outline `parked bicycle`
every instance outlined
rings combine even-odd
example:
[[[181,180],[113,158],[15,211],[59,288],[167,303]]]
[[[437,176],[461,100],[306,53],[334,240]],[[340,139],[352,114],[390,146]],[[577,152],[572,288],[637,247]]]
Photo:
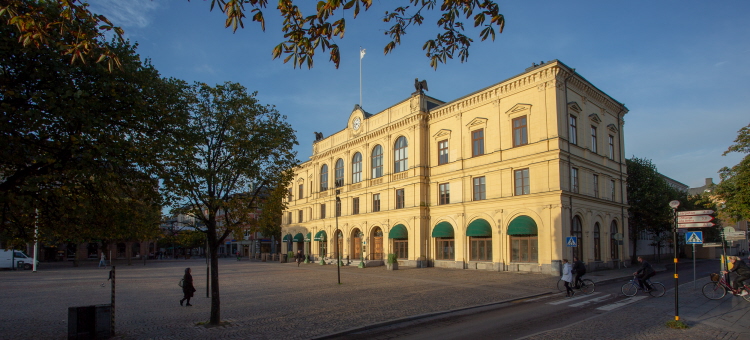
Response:
[[[714,300],[718,300],[724,297],[728,291],[734,294],[740,294],[744,289],[750,293],[750,287],[748,284],[744,284],[744,286],[737,290],[733,289],[729,283],[727,282],[727,278],[725,274],[715,274],[714,272],[711,276],[712,281],[705,284],[702,288],[702,293],[706,298]],[[750,302],[750,294],[742,296],[745,300]]]
[[[582,279],[581,284],[578,289],[583,293],[588,295],[589,294],[593,293],[595,290],[595,285],[593,281],[589,279]],[[557,287],[560,292],[562,292],[566,291],[566,289],[564,285],[565,283],[566,282],[561,279],[557,282]],[[576,289],[575,287],[572,289]]]
[[[629,297],[635,296],[640,288],[635,274],[632,279],[627,283],[626,283],[620,288],[623,294]],[[649,279],[646,279],[644,284],[651,287],[651,289],[647,291],[651,296],[656,297],[660,297],[664,295],[666,290],[663,284],[657,282],[653,282]]]

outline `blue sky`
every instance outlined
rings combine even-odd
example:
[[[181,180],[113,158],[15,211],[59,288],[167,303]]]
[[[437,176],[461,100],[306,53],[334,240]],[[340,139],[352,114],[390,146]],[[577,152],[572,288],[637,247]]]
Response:
[[[271,57],[271,49],[283,40],[279,17],[274,6],[265,10],[266,32],[248,19],[236,33],[224,27],[225,16],[217,10],[209,13],[210,1],[148,0],[92,0],[92,10],[104,15],[125,30],[127,38],[139,44],[139,55],[150,60],[164,76],[215,84],[227,81],[239,82],[252,91],[257,91],[261,103],[275,105],[289,120],[297,132],[299,160],[306,161],[311,154],[314,131],[321,131],[327,136],[344,128],[351,110],[359,101],[359,47],[368,49],[362,63],[363,109],[376,113],[408,97],[413,90],[414,78],[429,80],[429,96],[448,101],[522,73],[531,63],[559,59],[609,95],[626,105],[630,111],[625,117],[626,156],[651,159],[662,174],[693,187],[703,185],[704,178],[711,177],[718,183],[718,169],[738,163],[743,155],[720,156],[734,140],[740,128],[750,123],[750,40],[750,2],[742,0],[712,1],[497,1],[506,19],[505,31],[492,42],[479,42],[478,31],[468,30],[474,41],[468,62],[451,61],[433,70],[421,49],[424,42],[439,33],[432,14],[423,26],[410,28],[394,52],[386,56],[382,51],[388,40],[383,32],[389,25],[381,21],[383,13],[396,7],[397,1],[375,0],[371,9],[353,20],[348,12],[346,37],[338,42],[343,60],[338,70],[328,61],[327,54],[317,52],[314,69],[297,69]]]

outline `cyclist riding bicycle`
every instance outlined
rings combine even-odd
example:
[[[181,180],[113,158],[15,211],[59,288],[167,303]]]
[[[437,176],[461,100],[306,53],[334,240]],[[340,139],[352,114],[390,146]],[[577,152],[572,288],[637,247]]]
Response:
[[[728,258],[730,262],[733,266],[729,272],[735,272],[738,276],[732,282],[732,287],[734,290],[738,290],[744,285],[743,282],[745,280],[750,279],[750,268],[739,257],[735,256],[729,256]],[[739,295],[743,296],[749,293],[745,290],[741,293],[734,293],[734,295]],[[727,270],[722,273],[728,274]]]
[[[572,274],[576,275],[575,276],[575,288],[578,289],[581,287],[582,282],[581,277],[586,274],[586,268],[584,264],[576,257],[574,257],[573,260]]]
[[[632,274],[638,279],[638,283],[641,289],[647,292],[651,290],[651,288],[646,281],[647,280],[655,275],[656,273],[652,266],[646,261],[640,256],[636,259],[642,264],[638,271]],[[646,287],[643,287],[645,283]]]

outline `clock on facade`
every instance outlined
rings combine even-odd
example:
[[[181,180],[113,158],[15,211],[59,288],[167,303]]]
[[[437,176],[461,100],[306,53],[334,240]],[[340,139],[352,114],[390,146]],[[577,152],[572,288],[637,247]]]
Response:
[[[354,130],[358,130],[360,126],[360,118],[358,117],[353,120],[352,126]]]

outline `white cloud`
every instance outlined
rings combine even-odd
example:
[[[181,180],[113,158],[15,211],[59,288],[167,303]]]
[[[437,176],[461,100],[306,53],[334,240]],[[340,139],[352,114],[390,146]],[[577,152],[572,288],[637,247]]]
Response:
[[[160,5],[156,2],[151,0],[130,0],[126,1],[104,0],[90,0],[89,3],[92,12],[106,16],[115,26],[144,28],[150,24],[150,13],[157,9]]]

